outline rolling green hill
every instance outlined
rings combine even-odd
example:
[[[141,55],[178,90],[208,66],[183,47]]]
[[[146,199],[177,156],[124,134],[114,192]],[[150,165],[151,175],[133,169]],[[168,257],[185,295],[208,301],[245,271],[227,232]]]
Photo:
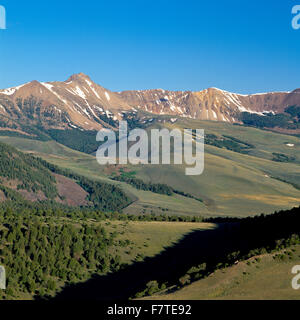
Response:
[[[86,154],[73,150],[53,141],[38,141],[16,137],[1,136],[0,140],[27,152],[33,153],[54,164],[71,170],[90,179],[116,184],[121,187],[128,196],[136,200],[128,207],[124,211],[128,213],[162,213],[210,216],[245,216],[261,212],[270,213],[279,209],[286,209],[300,204],[300,138],[243,126],[211,121],[202,121],[178,118],[176,122],[172,124],[167,116],[154,118],[152,127],[183,128],[201,128],[205,130],[206,137],[205,154],[205,166],[204,173],[199,176],[185,176],[184,171],[185,167],[176,165],[162,166],[133,166],[129,165],[123,168],[119,166],[106,167],[98,165],[94,156]],[[150,191],[140,190],[125,182],[115,181],[110,180],[112,173],[118,173],[121,169],[133,173],[133,177],[140,179],[147,183],[168,185],[177,190],[191,195],[195,198],[203,200],[203,203],[191,198],[176,194],[169,196],[154,193]],[[278,162],[278,157],[286,162]]]

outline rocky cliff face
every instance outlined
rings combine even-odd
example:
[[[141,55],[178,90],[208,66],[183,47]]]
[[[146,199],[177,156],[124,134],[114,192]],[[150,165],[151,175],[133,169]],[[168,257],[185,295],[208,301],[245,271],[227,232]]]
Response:
[[[102,87],[91,81],[89,77],[83,74],[72,75],[66,82],[52,82],[42,83],[35,81],[28,83],[18,87],[0,90],[0,112],[1,118],[15,120],[30,120],[35,121],[48,128],[65,128],[69,127],[90,130],[96,130],[110,124],[109,122],[123,118],[121,112],[131,109],[129,105],[120,99],[118,94],[112,92]]]
[[[211,88],[197,92],[174,92],[162,90],[130,91],[125,91],[118,94],[130,105],[157,114],[171,114],[195,119],[232,122],[238,122],[237,118],[240,112],[245,112],[261,114],[267,112],[278,113],[283,112],[286,107],[295,104],[300,106],[300,94],[295,91],[291,93],[287,92],[270,93],[250,95],[242,95],[229,92],[215,88]]]

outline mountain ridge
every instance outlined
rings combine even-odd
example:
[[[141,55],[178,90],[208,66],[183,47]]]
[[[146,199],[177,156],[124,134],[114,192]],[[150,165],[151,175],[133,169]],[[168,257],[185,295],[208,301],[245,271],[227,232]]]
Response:
[[[111,91],[92,81],[90,77],[82,73],[71,75],[66,81],[43,82],[33,81],[16,87],[0,90],[0,111],[1,127],[12,128],[14,126],[2,123],[4,122],[18,122],[21,118],[31,124],[38,124],[47,129],[65,129],[98,130],[104,127],[114,127],[117,121],[123,119],[125,114],[129,112],[135,113],[139,110],[157,115],[169,115],[194,119],[226,122],[233,123],[241,123],[240,116],[243,112],[260,115],[284,113],[286,108],[293,105],[300,106],[300,88],[287,92],[276,92],[252,94],[247,95],[234,93],[213,87],[199,91],[172,91],[161,89],[139,90],[130,90],[118,92]]]

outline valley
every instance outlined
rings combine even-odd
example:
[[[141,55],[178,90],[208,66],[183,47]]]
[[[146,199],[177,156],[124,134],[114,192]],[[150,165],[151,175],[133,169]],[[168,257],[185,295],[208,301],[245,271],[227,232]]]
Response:
[[[288,107],[291,103],[298,104],[298,92],[241,96],[213,88],[199,92],[169,92],[163,90],[112,92],[96,84],[85,74],[77,74],[62,82],[40,83],[36,81],[22,86],[0,91],[0,121],[0,222],[0,262],[8,267],[8,291],[1,294],[0,299],[24,299],[61,300],[78,298],[103,300],[141,298],[162,299],[203,299],[268,298],[273,297],[296,298],[288,289],[286,270],[298,259],[299,245],[298,215],[300,200],[300,139],[297,135],[298,109]],[[141,128],[149,132],[153,129],[205,129],[204,173],[198,176],[185,176],[185,165],[99,165],[95,156],[99,144],[96,140],[97,131],[103,128],[118,130],[118,120],[126,120],[130,129]],[[260,280],[264,271],[268,276],[263,284],[270,286],[270,294],[253,293],[254,286],[260,288]],[[283,118],[281,134],[276,127],[261,125],[265,123],[276,123]],[[272,288],[271,278],[276,275],[285,285],[279,289],[277,281]],[[240,120],[245,111],[248,127]],[[15,252],[19,267],[14,263],[11,252]],[[286,263],[275,259],[281,254],[285,257]],[[49,256],[44,249],[50,245],[52,249]],[[283,134],[288,125],[291,134]]]
[[[206,216],[246,216],[250,214],[269,213],[279,209],[287,209],[298,204],[300,197],[299,182],[300,169],[299,165],[300,157],[300,139],[297,137],[280,134],[258,129],[218,122],[184,119],[178,119],[176,123],[167,122],[163,124],[168,129],[204,128],[206,136],[212,137],[205,146],[205,170],[201,176],[185,176],[184,171],[185,165],[155,166],[149,165],[137,166],[127,165],[127,171],[134,172],[134,176],[147,182],[164,184],[169,185],[178,190],[183,191],[203,200],[203,203],[178,195],[169,196],[157,194],[148,191],[138,190],[125,183],[110,179],[111,173],[115,171],[114,166],[110,169],[98,164],[93,154],[82,153],[62,145],[52,140],[42,141],[20,137],[0,136],[0,141],[13,145],[21,150],[38,156],[49,162],[78,173],[90,179],[95,179],[118,185],[136,200],[124,210],[128,213],[132,212],[139,214],[144,212],[151,213],[157,213],[168,212],[178,214],[184,214]],[[233,138],[236,140],[251,146],[246,152],[220,144],[225,139],[231,142]],[[284,154],[294,160],[288,162],[273,161],[274,153]],[[147,131],[155,127],[161,127],[162,123],[154,123],[147,127]],[[233,142],[237,145],[246,146],[237,142]],[[215,141],[219,142],[215,147]]]

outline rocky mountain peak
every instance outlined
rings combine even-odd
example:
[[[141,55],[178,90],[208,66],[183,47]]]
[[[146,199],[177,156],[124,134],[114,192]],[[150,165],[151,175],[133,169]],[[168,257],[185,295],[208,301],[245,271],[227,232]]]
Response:
[[[30,118],[40,122],[47,118],[49,127],[54,116],[56,117],[55,126],[88,130],[97,130],[102,127],[113,125],[123,117],[124,112],[139,110],[159,115],[168,115],[194,119],[218,121],[234,123],[240,122],[239,115],[243,112],[254,113],[264,116],[267,112],[275,114],[284,112],[285,108],[292,105],[300,105],[300,89],[289,92],[275,92],[259,94],[245,95],[233,93],[213,87],[196,92],[188,91],[172,91],[160,89],[148,90],[135,90],[119,92],[113,92],[93,82],[89,76],[81,72],[73,75],[63,82],[42,82],[34,81],[16,87],[0,90],[0,115],[6,119],[11,118],[22,119],[21,113],[27,112]],[[26,105],[18,106],[20,97]],[[29,103],[27,98],[32,97],[36,98]],[[63,124],[59,124],[62,118]]]
[[[80,73],[74,74],[69,77],[65,82],[68,83],[73,81],[76,82],[80,82],[88,80],[88,81],[92,82],[91,78],[87,75],[81,72]]]

